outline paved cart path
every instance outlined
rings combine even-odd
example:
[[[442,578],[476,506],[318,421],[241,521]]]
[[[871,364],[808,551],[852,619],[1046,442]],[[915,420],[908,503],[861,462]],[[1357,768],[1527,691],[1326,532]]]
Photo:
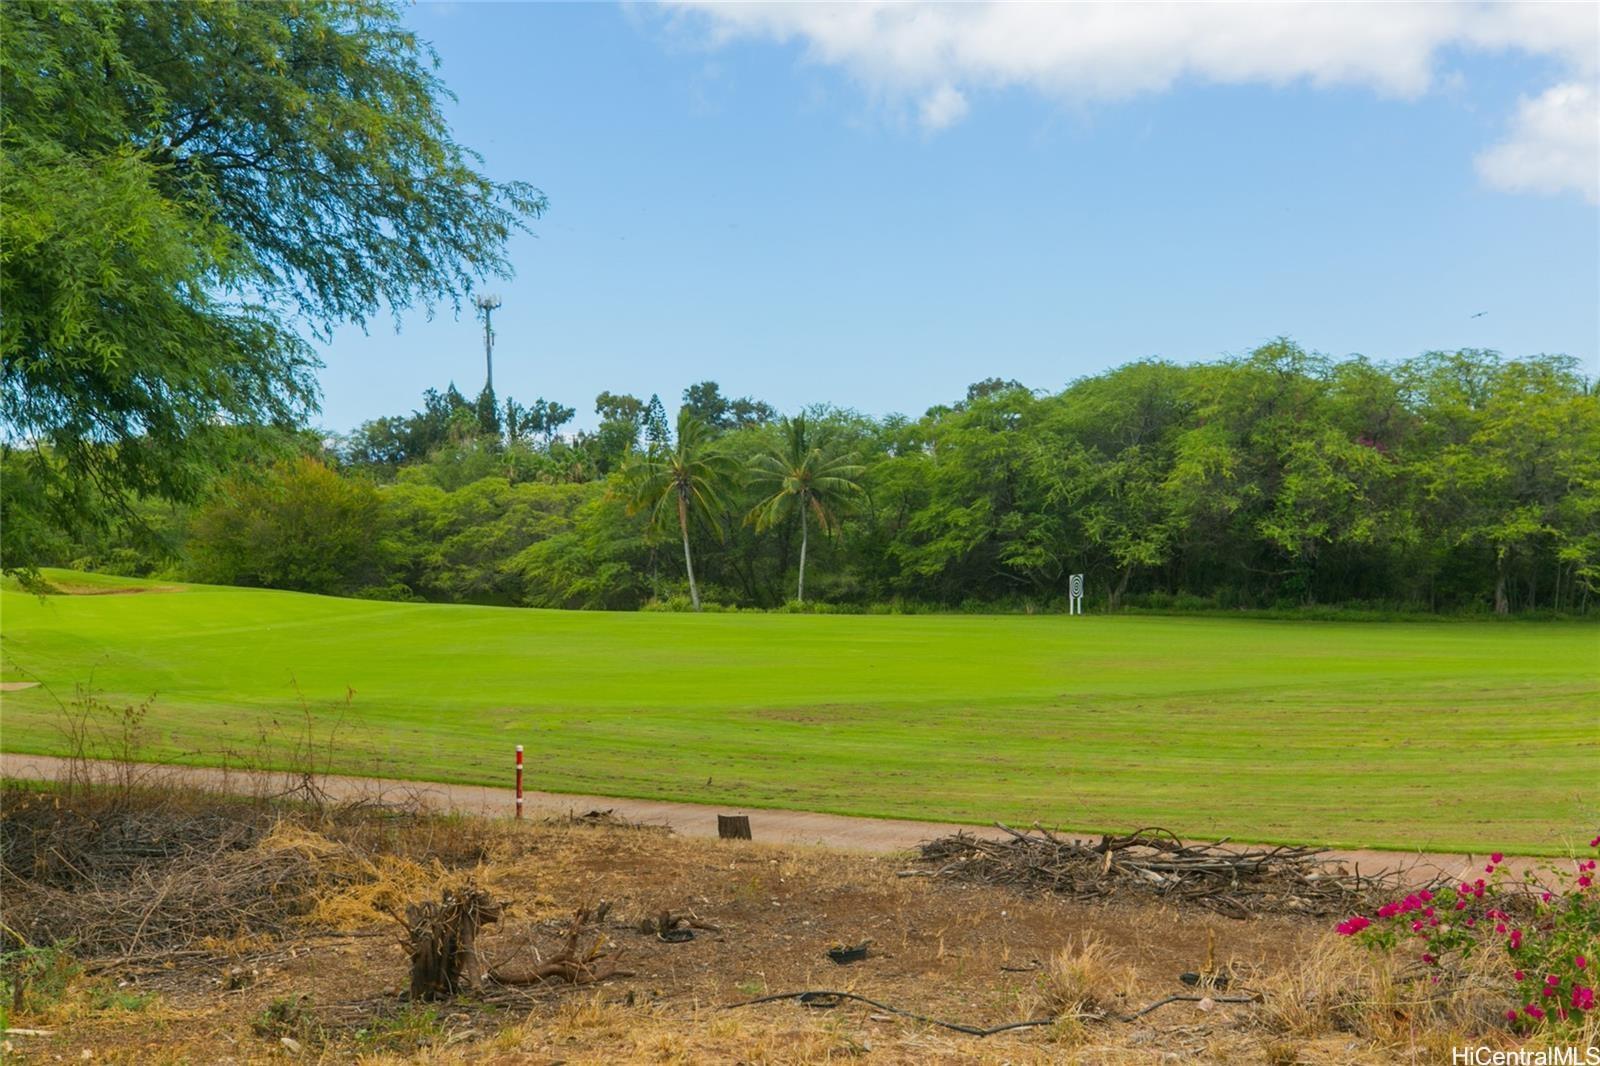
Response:
[[[756,842],[815,845],[879,853],[913,850],[920,842],[961,830],[998,837],[998,830],[959,824],[847,816],[809,812],[531,791],[525,791],[525,817],[530,819],[608,809],[621,819],[664,825],[686,836],[716,837],[718,814],[748,814]],[[514,792],[507,788],[330,775],[318,778],[318,785],[331,797],[340,801],[383,798],[415,800],[432,809],[463,814],[509,816],[514,809]],[[1389,869],[1405,869],[1423,881],[1441,872],[1469,880],[1480,875],[1486,860],[1483,855],[1331,849],[1328,856],[1370,874]],[[296,775],[140,763],[131,768],[140,779],[181,784],[247,795],[285,791],[301,779]],[[0,777],[49,781],[63,779],[69,766],[67,759],[0,752]],[[1507,859],[1508,872],[1519,873],[1524,866],[1540,867],[1555,860]],[[112,764],[94,764],[99,772],[109,775]]]

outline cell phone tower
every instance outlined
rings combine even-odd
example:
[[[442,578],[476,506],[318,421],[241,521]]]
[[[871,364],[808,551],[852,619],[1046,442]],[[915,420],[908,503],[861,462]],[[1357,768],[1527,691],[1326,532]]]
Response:
[[[502,300],[498,294],[487,294],[478,296],[475,302],[478,309],[482,312],[484,321],[484,338],[486,365],[486,390],[493,393],[492,353],[494,341],[494,333],[492,327],[492,312],[501,306]]]

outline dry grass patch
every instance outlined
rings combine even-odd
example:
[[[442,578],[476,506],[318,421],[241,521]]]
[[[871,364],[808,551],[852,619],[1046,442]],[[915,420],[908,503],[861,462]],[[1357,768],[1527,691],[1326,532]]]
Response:
[[[73,1059],[90,1049],[98,1062],[285,1061],[284,1036],[298,1042],[307,1061],[465,1063],[995,1063],[1203,1061],[1303,1062],[1422,1061],[1452,1041],[1510,1041],[1491,1014],[1494,973],[1447,997],[1431,993],[1389,963],[1323,931],[1322,921],[1278,915],[1237,921],[1148,901],[1085,903],[1015,889],[901,877],[904,859],[793,846],[687,839],[615,826],[530,824],[425,815],[379,807],[337,811],[191,798],[116,816],[150,829],[159,809],[248,829],[225,854],[156,853],[112,887],[156,921],[181,875],[204,881],[234,861],[288,864],[308,874],[263,920],[165,924],[160,945],[113,922],[94,931],[95,949],[68,948],[76,965],[55,1005],[33,996],[9,1025],[56,1030],[46,1038],[12,1038],[17,1061]],[[511,905],[480,939],[486,963],[517,973],[559,956],[576,909],[611,901],[593,934],[628,975],[575,989],[565,983],[483,988],[427,1005],[405,999],[408,963],[390,913],[470,880]],[[121,823],[48,802],[0,811],[8,885],[30,881],[29,895],[5,894],[5,922],[17,928],[55,928],[41,910],[72,894],[71,871],[51,861],[11,864],[35,853],[9,844],[51,840],[71,856],[92,855],[104,826]],[[761,996],[812,990],[849,991],[916,1015],[985,1028],[1020,1020],[1060,1019],[1054,1024],[977,1038],[856,1002],[804,1005],[791,1000],[725,1009]],[[1260,991],[1259,1004],[1174,1002],[1132,1022],[1117,1021],[1162,998],[1196,992],[1178,979],[1187,971],[1230,974],[1229,991]],[[142,996],[142,1010],[88,1008],[95,988]],[[696,916],[689,939],[663,940],[661,913]],[[845,966],[829,961],[828,948],[872,941],[866,958]]]

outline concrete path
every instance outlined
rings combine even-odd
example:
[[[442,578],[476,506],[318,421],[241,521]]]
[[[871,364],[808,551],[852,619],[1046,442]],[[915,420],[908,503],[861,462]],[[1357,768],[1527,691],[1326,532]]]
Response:
[[[686,836],[716,837],[718,814],[748,814],[756,842],[815,845],[879,853],[910,851],[923,841],[962,830],[998,836],[998,830],[946,823],[855,817],[819,813],[525,791],[525,817],[530,819],[608,809],[624,820],[664,825]],[[318,779],[318,786],[336,800],[412,798],[435,810],[479,815],[508,816],[515,810],[513,789],[328,775]],[[1466,881],[1482,875],[1485,856],[1355,850],[1329,852],[1329,857],[1365,874],[1401,868],[1420,881],[1442,873]],[[296,776],[153,764],[135,764],[131,771],[144,781],[165,781],[242,794],[284,792],[300,779]],[[39,780],[61,780],[68,768],[66,759],[0,752],[0,777]],[[1510,859],[1508,872],[1519,873],[1524,866],[1541,867],[1549,860]],[[110,774],[111,764],[96,764],[101,772]]]

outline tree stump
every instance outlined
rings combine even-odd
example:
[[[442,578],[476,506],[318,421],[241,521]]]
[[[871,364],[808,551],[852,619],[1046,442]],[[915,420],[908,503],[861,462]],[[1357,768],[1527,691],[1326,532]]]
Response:
[[[741,815],[737,816],[718,815],[718,827],[719,837],[723,839],[736,839],[751,840],[752,836],[749,817]]]
[[[503,905],[470,883],[461,893],[446,891],[438,903],[428,902],[407,906],[405,916],[408,937],[404,945],[411,959],[411,997],[415,1000],[429,1000],[449,997],[464,987],[476,987],[482,975],[475,940],[482,927],[498,921],[504,913]]]

